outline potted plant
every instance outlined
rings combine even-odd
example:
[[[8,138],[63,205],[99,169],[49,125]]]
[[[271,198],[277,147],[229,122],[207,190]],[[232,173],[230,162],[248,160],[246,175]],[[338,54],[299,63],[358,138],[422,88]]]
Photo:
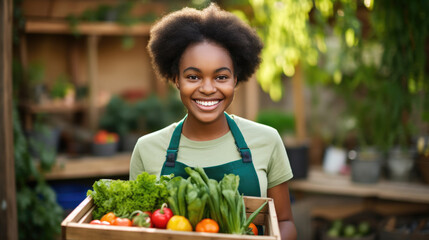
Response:
[[[152,132],[160,129],[170,124],[179,120],[185,116],[186,112],[182,102],[180,100],[175,89],[171,88],[170,87],[169,92],[165,98],[162,98],[156,95],[152,95],[145,99],[136,103],[135,108],[139,115],[138,118],[138,124],[140,128],[145,130],[145,132]]]
[[[74,103],[75,99],[75,89],[74,85],[70,82],[69,77],[64,74],[62,74],[57,77],[50,90],[50,96],[53,100],[55,102],[63,103],[66,105],[71,105]]]
[[[28,82],[29,85],[27,89],[28,89],[30,97],[30,99],[39,104],[46,100],[47,98],[46,87],[43,81],[44,81],[45,77],[45,67],[42,63],[38,62],[33,62],[28,65],[26,75]],[[20,72],[23,69],[19,69]]]
[[[105,130],[99,130],[94,136],[93,140],[92,149],[92,154],[96,156],[110,156],[115,155],[118,149],[118,144],[119,138],[117,134],[115,133],[109,132]]]
[[[118,96],[113,96],[109,102],[100,120],[100,128],[119,134],[121,149],[125,151],[132,151],[139,137],[147,133],[158,130],[182,118],[185,114],[184,106],[183,105],[175,93],[171,91],[166,98],[161,98],[156,95],[152,95],[146,98],[133,102],[128,102]]]
[[[56,160],[57,153],[59,148],[60,138],[62,130],[51,122],[48,122],[45,118],[44,114],[38,114],[34,123],[32,129],[28,130],[28,137],[29,151],[34,159],[41,162],[42,165],[49,165],[53,164]]]
[[[120,149],[126,151],[131,151],[136,143],[138,137],[142,135],[138,131],[138,115],[139,113],[136,109],[135,104],[127,102],[119,96],[115,95],[110,100],[105,109],[103,114],[100,119],[99,125],[100,129],[119,134],[120,144]]]
[[[347,110],[351,116],[355,118],[356,124],[353,130],[353,133],[357,139],[355,149],[350,153],[351,173],[351,180],[360,183],[377,183],[381,176],[386,154],[391,147],[395,144],[395,140],[402,125],[397,121],[397,117],[390,113],[391,109],[397,107],[394,92],[396,92],[398,86],[394,84],[388,84],[387,80],[378,75],[376,69],[370,66],[361,65],[353,74],[349,76],[345,75],[341,84],[337,85],[338,90],[341,90],[348,107]]]
[[[428,34],[425,30],[429,25],[429,20],[418,17],[428,9],[416,2],[409,4],[394,3],[389,10],[384,7],[392,2],[385,0],[374,2],[373,23],[375,35],[384,48],[380,71],[383,75],[385,80],[385,87],[394,85],[395,89],[388,95],[391,102],[391,107],[385,106],[389,111],[386,116],[394,128],[390,128],[391,132],[390,136],[392,145],[389,150],[388,167],[389,177],[394,180],[408,180],[415,161],[414,155],[414,151],[411,140],[417,129],[413,127],[418,125],[418,123],[428,124],[427,98],[429,89],[429,83],[426,76],[427,70],[427,44]],[[400,22],[393,24],[390,19],[403,19]],[[402,170],[407,168],[407,172]]]

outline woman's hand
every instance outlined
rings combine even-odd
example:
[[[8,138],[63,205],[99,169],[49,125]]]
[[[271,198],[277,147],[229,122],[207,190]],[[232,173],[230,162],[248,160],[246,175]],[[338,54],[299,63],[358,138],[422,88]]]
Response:
[[[290,201],[289,191],[287,182],[278,185],[267,190],[267,197],[273,198],[275,206],[278,219],[281,237],[282,240],[293,240],[297,239],[297,234],[294,222],[293,223],[293,218]]]

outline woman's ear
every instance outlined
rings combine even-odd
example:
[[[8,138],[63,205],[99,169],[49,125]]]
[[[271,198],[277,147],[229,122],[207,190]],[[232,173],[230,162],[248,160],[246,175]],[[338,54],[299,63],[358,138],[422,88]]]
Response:
[[[179,81],[177,75],[174,79],[174,83],[177,89],[180,89],[179,85]]]

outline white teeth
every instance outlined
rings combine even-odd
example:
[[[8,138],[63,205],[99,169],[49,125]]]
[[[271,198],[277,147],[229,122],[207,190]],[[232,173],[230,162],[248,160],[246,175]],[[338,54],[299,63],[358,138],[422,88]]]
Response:
[[[217,104],[218,103],[219,103],[218,99],[217,101],[206,101],[196,100],[197,104],[205,106],[212,106]]]

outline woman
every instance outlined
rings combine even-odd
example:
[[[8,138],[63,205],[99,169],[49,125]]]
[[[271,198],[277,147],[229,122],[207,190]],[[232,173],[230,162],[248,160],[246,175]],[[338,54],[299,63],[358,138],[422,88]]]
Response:
[[[232,14],[218,8],[214,3],[202,11],[188,8],[167,15],[153,26],[148,47],[157,74],[162,78],[172,82],[179,90],[181,99],[187,110],[187,116],[180,122],[140,138],[133,152],[130,167],[130,179],[135,179],[137,175],[144,171],[158,176],[171,173],[186,177],[185,166],[203,167],[209,177],[219,180],[227,173],[233,173],[240,176],[240,184],[239,191],[245,195],[268,197],[273,197],[283,239],[296,239],[296,231],[291,211],[287,181],[292,178],[292,173],[283,143],[277,131],[269,127],[224,112],[233,100],[235,87],[241,82],[246,81],[255,71],[260,62],[261,41],[252,29]]]

